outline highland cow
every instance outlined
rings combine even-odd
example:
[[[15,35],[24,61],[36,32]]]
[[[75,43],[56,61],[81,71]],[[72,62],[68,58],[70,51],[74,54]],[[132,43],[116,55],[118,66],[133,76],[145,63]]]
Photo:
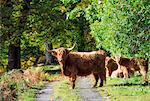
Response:
[[[56,57],[61,67],[61,71],[63,75],[68,76],[69,76],[70,80],[72,83],[72,87],[74,90],[75,84],[75,83],[77,76],[86,76],[92,74],[94,75],[95,81],[94,87],[96,86],[99,79],[100,79],[100,85],[98,86],[102,87],[103,85],[103,81],[106,81],[106,76],[105,61],[106,55],[105,51],[102,50],[89,52],[71,52],[75,45],[71,48],[64,48],[62,47],[57,49],[51,50],[47,50],[49,53]]]

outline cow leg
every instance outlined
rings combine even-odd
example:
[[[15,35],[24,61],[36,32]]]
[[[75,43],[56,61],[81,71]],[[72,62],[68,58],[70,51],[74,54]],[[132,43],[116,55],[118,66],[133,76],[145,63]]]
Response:
[[[98,74],[93,74],[95,79],[95,83],[93,87],[96,87],[99,77]]]
[[[125,78],[129,78],[129,74],[127,69],[126,66],[123,70],[124,79]]]
[[[144,70],[140,70],[140,72],[142,75],[144,79],[144,83],[147,84],[148,84],[148,80],[146,71]]]
[[[99,75],[100,81],[101,79],[99,87],[102,87],[103,85],[103,81],[105,80],[106,82],[106,72],[104,73],[100,73]]]
[[[72,75],[70,78],[70,80],[72,84],[72,89],[76,88],[75,87],[76,75]]]
[[[102,78],[99,86],[100,87],[104,86],[103,85],[103,80]]]
[[[64,76],[64,73],[63,66],[59,66],[61,67],[61,75]]]
[[[63,70],[61,67],[61,71],[62,77],[64,75]]]
[[[75,87],[76,76],[74,76],[72,80],[72,89],[76,88]]]

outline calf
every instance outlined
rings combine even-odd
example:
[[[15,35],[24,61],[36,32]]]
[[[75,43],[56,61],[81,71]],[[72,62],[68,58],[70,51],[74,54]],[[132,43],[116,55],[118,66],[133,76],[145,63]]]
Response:
[[[106,71],[106,75],[107,77],[111,76],[112,72],[118,69],[118,66],[115,60],[109,57],[106,57],[105,63]]]

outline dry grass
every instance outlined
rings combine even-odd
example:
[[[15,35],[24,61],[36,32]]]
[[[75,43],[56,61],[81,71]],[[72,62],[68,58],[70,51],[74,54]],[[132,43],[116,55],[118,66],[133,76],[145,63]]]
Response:
[[[52,78],[54,77],[46,73],[44,73],[42,67],[37,67],[35,68],[36,67],[29,69],[25,70],[21,71],[23,70],[13,70],[7,73],[6,73],[0,77],[0,100],[3,101],[12,101],[19,100],[20,96],[23,94],[21,93],[27,92],[28,89],[33,89],[31,88],[35,86],[36,85],[45,85],[43,84],[45,81],[49,81],[57,78]],[[42,82],[41,84],[39,83]]]

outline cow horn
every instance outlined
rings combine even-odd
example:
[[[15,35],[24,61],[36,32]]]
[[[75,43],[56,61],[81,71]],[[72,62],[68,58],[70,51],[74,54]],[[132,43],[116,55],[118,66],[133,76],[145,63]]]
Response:
[[[73,48],[74,50],[74,48],[76,44],[75,42],[74,44],[71,48],[67,48],[67,50],[71,51]]]

